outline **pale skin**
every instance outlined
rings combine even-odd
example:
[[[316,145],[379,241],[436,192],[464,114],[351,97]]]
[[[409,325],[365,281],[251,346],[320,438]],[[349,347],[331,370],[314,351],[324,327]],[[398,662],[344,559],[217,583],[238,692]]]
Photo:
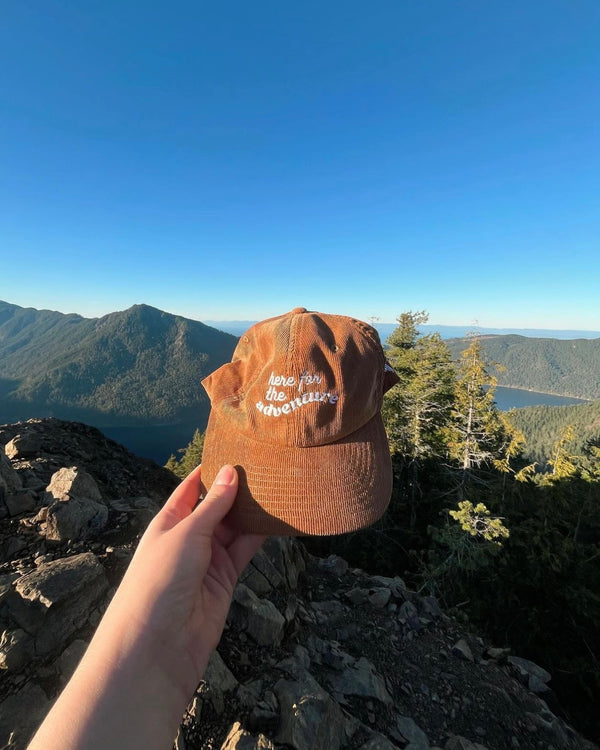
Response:
[[[29,745],[28,750],[120,750],[140,747],[146,750],[170,750],[183,713],[203,674],[210,656],[220,640],[236,582],[243,569],[260,547],[265,537],[238,533],[228,524],[226,516],[237,494],[237,473],[232,466],[223,466],[203,501],[195,508],[202,487],[200,466],[179,485],[144,533],[129,567],[77,669]]]

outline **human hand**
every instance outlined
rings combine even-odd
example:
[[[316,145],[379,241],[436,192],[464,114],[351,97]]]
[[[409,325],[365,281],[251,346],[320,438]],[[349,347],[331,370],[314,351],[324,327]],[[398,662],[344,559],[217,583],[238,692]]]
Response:
[[[153,651],[173,685],[189,698],[201,679],[210,655],[219,642],[238,577],[264,540],[264,536],[237,533],[224,519],[232,505],[237,491],[238,479],[236,470],[230,466],[223,466],[204,500],[197,505],[201,487],[201,467],[197,467],[175,490],[151,523],[142,538],[130,565],[102,623],[103,630],[117,632],[128,641],[140,641]]]
[[[30,744],[29,750],[117,750],[134,747],[157,750],[171,746],[183,713],[202,676],[211,653],[217,645],[223,630],[236,581],[266,537],[256,535],[240,534],[228,524],[226,516],[234,501],[238,484],[237,473],[232,466],[224,466],[203,501],[196,506],[202,486],[199,466],[176,489],[148,527],[124,576],[80,664]]]

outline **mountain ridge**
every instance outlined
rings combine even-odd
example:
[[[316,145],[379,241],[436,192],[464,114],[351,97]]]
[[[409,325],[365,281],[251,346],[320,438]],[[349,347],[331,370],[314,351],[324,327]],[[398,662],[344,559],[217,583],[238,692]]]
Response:
[[[0,415],[5,421],[40,416],[55,416],[89,422],[97,425],[178,422],[196,412],[198,424],[207,418],[209,403],[199,381],[229,359],[237,342],[235,337],[206,325],[142,304],[97,318],[24,308],[0,301]]]

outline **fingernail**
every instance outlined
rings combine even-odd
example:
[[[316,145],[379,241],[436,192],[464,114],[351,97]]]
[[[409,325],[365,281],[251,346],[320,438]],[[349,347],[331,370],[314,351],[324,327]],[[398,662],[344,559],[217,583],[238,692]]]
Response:
[[[219,471],[215,479],[214,484],[217,485],[229,485],[233,482],[234,478],[234,471],[233,467],[229,465],[224,465]]]

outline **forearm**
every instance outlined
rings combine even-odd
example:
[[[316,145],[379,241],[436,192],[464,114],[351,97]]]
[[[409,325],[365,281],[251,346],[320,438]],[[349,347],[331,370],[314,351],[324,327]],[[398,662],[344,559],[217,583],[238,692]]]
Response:
[[[192,695],[185,695],[180,688],[172,685],[157,662],[155,649],[141,641],[116,644],[104,638],[93,641],[79,666],[30,744],[29,750],[129,750],[140,747],[146,750],[167,750],[171,747],[188,700]]]

